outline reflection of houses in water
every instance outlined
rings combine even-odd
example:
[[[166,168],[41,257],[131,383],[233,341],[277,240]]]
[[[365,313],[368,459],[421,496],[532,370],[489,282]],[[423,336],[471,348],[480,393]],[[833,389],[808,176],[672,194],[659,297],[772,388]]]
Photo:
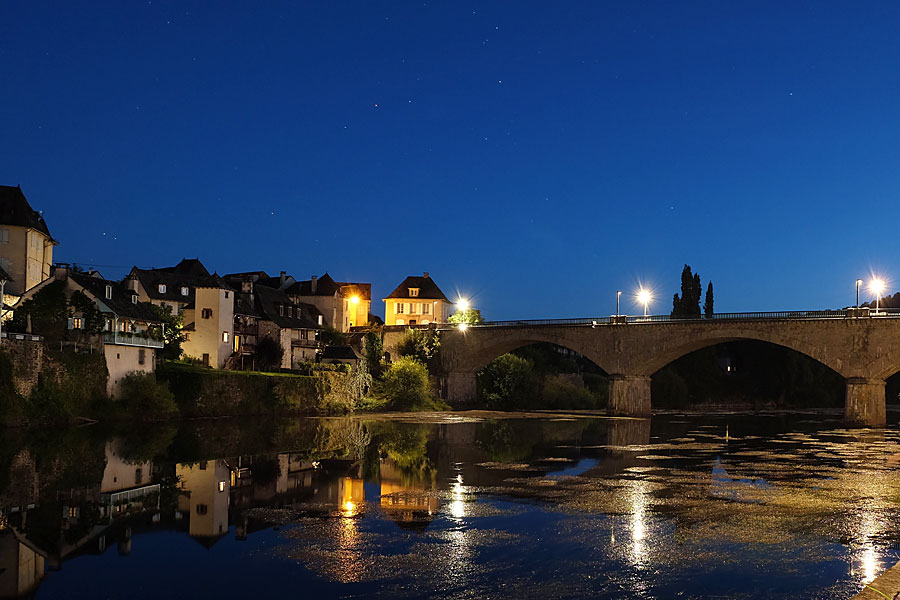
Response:
[[[231,471],[225,461],[220,459],[189,464],[180,464],[175,467],[181,493],[178,498],[178,512],[189,519],[188,534],[210,547],[228,531],[228,511],[230,503]]]
[[[129,462],[120,457],[117,451],[118,445],[112,442],[106,442],[106,462],[99,490],[99,500],[101,516],[110,520],[127,512],[149,508],[159,509],[160,485],[151,483],[153,465],[151,461]],[[147,499],[151,500],[152,506],[146,506]]]
[[[400,527],[422,531],[430,524],[439,507],[436,484],[432,481],[408,482],[409,477],[396,464],[393,460],[386,458],[380,461],[380,477],[381,487],[380,506],[382,511]]]
[[[0,598],[15,598],[28,595],[35,591],[43,578],[45,573],[45,558],[43,553],[14,530],[0,525]]]

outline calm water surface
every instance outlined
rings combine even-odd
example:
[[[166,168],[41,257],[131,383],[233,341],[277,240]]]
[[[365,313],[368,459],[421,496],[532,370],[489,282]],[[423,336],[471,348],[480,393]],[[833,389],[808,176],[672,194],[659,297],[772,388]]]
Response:
[[[268,422],[201,421],[116,431],[97,427],[39,433],[5,432],[0,445],[0,597],[101,598],[393,597],[504,598],[848,598],[900,558],[900,433],[895,425],[883,431],[845,430],[837,414],[659,415],[648,421],[555,414],[511,418],[485,413],[457,413],[424,417],[315,419]]]

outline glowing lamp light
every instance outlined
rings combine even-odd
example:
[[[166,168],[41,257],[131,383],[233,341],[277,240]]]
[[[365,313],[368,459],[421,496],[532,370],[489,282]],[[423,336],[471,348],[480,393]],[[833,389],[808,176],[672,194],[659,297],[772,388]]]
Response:
[[[469,302],[465,299],[459,299],[457,303],[457,306],[459,310],[464,312],[468,310],[469,306]]]
[[[468,326],[468,324],[464,322],[459,324],[459,330],[464,332],[467,330]]]
[[[350,302],[353,304],[358,304],[359,301],[359,297],[358,296],[354,296],[350,298]]]
[[[876,300],[876,312],[878,312],[880,307],[880,299],[884,291],[885,287],[885,283],[881,278],[875,277],[870,281],[869,285],[869,289],[871,293],[875,296]]]
[[[649,304],[652,300],[652,293],[648,290],[643,287],[639,289],[637,296],[639,303],[643,305],[644,309],[644,316],[647,316],[648,308]]]

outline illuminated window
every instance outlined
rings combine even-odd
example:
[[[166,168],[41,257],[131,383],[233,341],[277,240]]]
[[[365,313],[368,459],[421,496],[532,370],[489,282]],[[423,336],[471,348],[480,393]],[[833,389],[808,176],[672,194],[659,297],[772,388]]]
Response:
[[[419,295],[419,288],[409,288],[409,296],[412,297],[418,297]]]
[[[112,286],[110,285],[106,285],[105,292],[105,298],[107,299],[111,299],[112,297]]]
[[[167,289],[165,284],[160,284],[159,283],[158,288],[159,293],[166,293],[166,289]]]
[[[229,335],[227,331],[223,331],[222,336],[222,340],[225,344],[226,343],[229,341]]]
[[[181,290],[181,295],[183,296],[187,296],[189,293],[189,288],[187,287],[182,287]]]
[[[225,491],[225,486],[226,482],[224,481],[220,481],[218,484],[218,490],[220,493]]]
[[[203,319],[210,319],[212,316],[212,309],[207,308],[203,308],[201,312],[201,315]]]
[[[83,329],[83,319],[79,317],[77,317],[73,319],[73,329]]]
[[[318,315],[318,325],[323,325],[323,315]]]

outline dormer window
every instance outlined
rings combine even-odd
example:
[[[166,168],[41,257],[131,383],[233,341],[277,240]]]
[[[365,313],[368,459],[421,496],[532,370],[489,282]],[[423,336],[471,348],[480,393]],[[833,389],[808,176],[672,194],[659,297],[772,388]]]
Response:
[[[138,300],[138,299],[137,295],[132,295],[131,299],[133,304],[137,304]]]
[[[164,284],[159,284],[158,287],[158,292],[162,294],[162,293],[166,293],[166,285]]]
[[[318,325],[322,326],[323,324],[323,315],[318,315]]]
[[[181,290],[181,295],[184,296],[188,296],[189,294],[189,288],[187,287],[182,287]]]
[[[107,299],[111,299],[112,297],[112,286],[110,285],[106,285],[105,292],[105,298]]]
[[[410,297],[418,297],[419,295],[419,288],[408,288]]]
[[[284,315],[284,306],[283,304],[279,304],[279,315],[283,317]]]
[[[293,318],[293,307],[289,306],[288,309],[288,317]]]

